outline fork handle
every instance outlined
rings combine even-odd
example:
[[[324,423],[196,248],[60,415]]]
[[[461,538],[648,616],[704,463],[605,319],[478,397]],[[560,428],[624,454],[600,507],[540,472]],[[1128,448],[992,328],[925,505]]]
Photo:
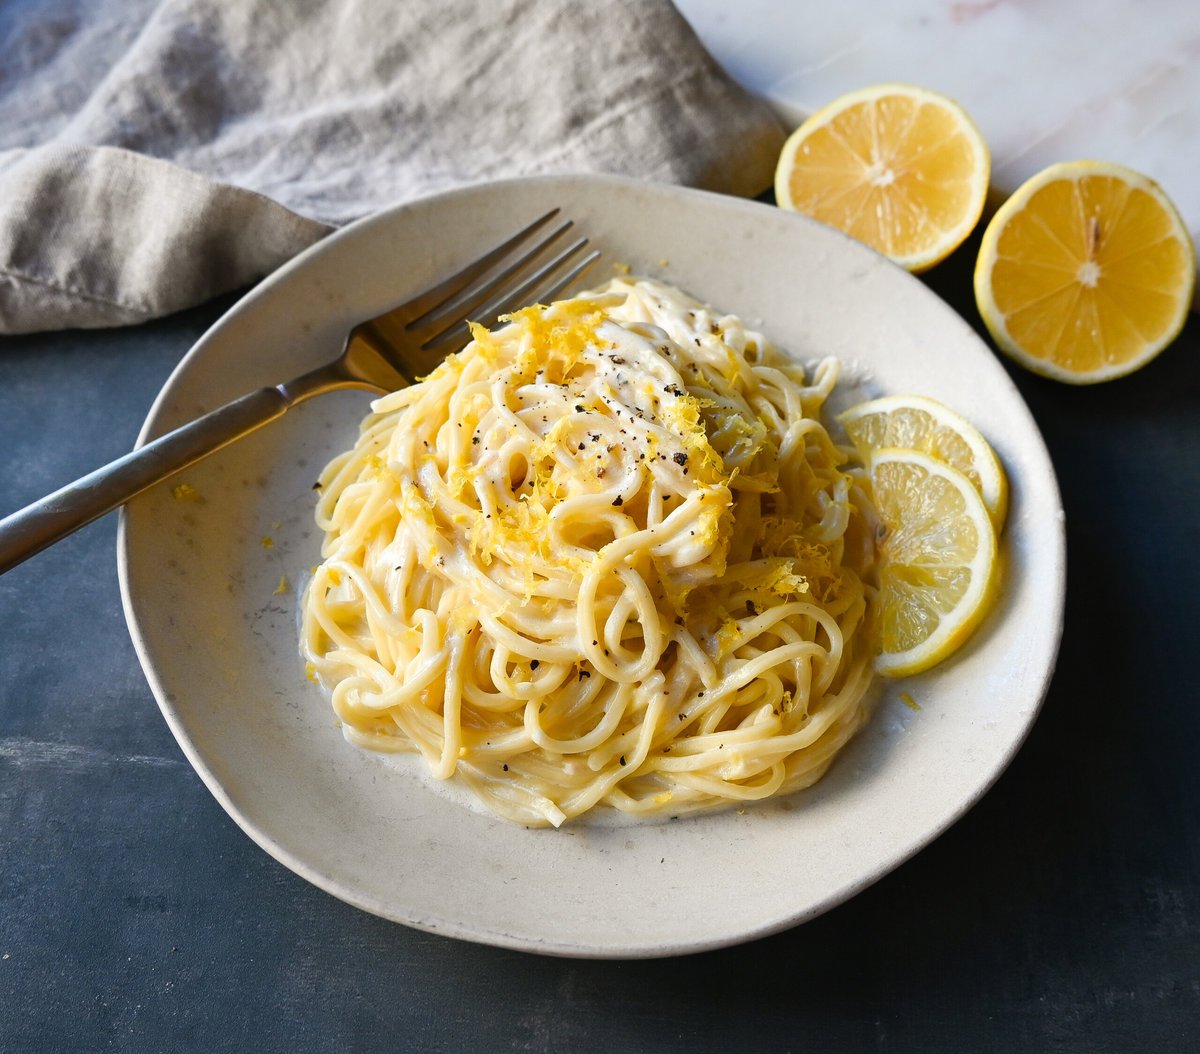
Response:
[[[247,434],[280,417],[294,401],[280,388],[262,388],[223,406],[115,460],[0,521],[0,575],[155,484],[175,474]]]

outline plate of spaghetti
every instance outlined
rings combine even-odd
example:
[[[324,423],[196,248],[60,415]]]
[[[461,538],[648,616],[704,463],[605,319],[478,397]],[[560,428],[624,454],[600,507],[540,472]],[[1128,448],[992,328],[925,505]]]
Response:
[[[1018,749],[1046,692],[1061,629],[1065,559],[1061,507],[1048,455],[1020,394],[968,326],[917,281],[837,232],[765,205],[611,177],[549,177],[462,188],[353,224],[271,276],[211,329],[169,378],[145,425],[144,440],[241,393],[326,362],[352,325],[423,288],[555,201],[605,253],[587,288],[517,311],[414,385],[377,398],[350,392],[321,397],[128,506],[121,525],[120,568],[128,625],[163,714],[200,777],[243,829],[278,860],[337,897],[394,921],[470,940],[552,954],[603,957],[661,956],[728,945],[797,924],[843,901],[918,851],[981,797]],[[997,550],[1003,584],[982,625],[950,660],[903,681],[875,676],[880,529],[867,472],[833,419],[839,407],[895,392],[918,392],[956,407],[989,437],[1010,481],[1008,521]]]

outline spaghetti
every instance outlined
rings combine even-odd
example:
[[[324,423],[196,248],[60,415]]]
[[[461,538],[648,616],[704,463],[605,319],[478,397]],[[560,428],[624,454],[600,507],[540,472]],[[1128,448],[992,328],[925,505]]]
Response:
[[[866,493],[819,419],[839,372],[832,358],[806,372],[741,323],[659,282],[621,278],[594,293],[520,311],[494,332],[475,325],[471,344],[417,384],[377,399],[354,448],[333,460],[321,476],[317,519],[326,541],[303,602],[303,648],[351,742],[377,751],[418,751],[435,778],[462,780],[490,810],[519,823],[556,825],[600,805],[639,816],[681,814],[788,792],[814,783],[863,721],[872,659],[866,616],[874,558]]]

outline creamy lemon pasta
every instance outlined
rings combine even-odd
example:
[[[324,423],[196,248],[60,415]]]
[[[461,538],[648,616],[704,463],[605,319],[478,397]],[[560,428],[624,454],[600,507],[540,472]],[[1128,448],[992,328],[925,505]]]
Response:
[[[592,293],[519,311],[493,332],[474,326],[472,343],[420,382],[376,400],[353,449],[334,459],[321,476],[317,520],[325,535],[322,556],[303,599],[303,645],[311,674],[327,686],[347,739],[369,750],[419,752],[434,778],[461,780],[492,811],[519,823],[556,825],[600,805],[638,816],[675,815],[768,797],[812,785],[865,719],[872,650],[867,629],[874,559],[868,500],[859,475],[822,426],[821,411],[838,377],[837,361],[825,360],[806,371],[741,322],[654,280],[621,278]]]

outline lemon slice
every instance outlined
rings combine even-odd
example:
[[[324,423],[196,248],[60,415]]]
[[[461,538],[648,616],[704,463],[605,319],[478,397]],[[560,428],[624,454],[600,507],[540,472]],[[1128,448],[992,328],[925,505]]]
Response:
[[[1001,530],[1007,509],[1008,487],[1004,471],[991,446],[973,425],[952,410],[931,398],[913,395],[896,395],[857,404],[837,416],[864,462],[869,463],[875,451],[884,448],[902,448],[923,452],[956,469],[968,478],[979,492],[995,529]]]
[[[990,154],[979,131],[961,106],[940,94],[907,85],[888,84],[863,89],[840,97],[810,117],[787,140],[776,168],[775,191],[778,205],[803,213],[839,229],[879,251],[910,271],[922,271],[949,255],[970,233],[981,215],[989,183]]]
[[[889,676],[903,676],[925,670],[953,653],[979,624],[995,592],[997,549],[994,528],[978,491],[961,472],[927,455],[913,450],[885,449],[875,452],[869,467],[875,502],[884,530],[880,546],[880,586],[877,602],[880,653],[876,659],[876,671]]]
[[[1019,363],[1042,375],[1079,385],[1125,376],[1150,361],[1177,336],[1187,317],[1196,281],[1195,251],[1188,231],[1169,198],[1153,181],[1127,168],[1109,163],[1085,161],[1053,165],[1030,179],[997,211],[984,234],[974,276],[976,300],[981,314],[997,345]]]

